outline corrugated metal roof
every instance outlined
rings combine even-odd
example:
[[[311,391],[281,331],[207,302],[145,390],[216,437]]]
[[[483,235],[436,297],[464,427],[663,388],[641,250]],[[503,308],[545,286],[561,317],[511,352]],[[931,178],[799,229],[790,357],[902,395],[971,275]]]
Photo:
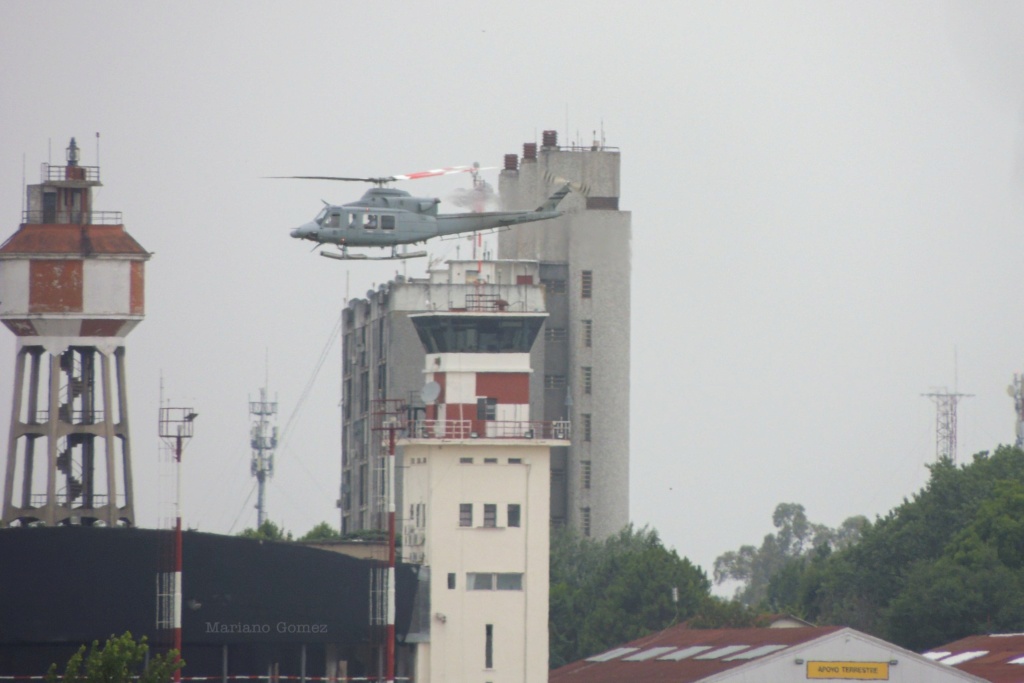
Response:
[[[0,248],[0,255],[9,257],[20,255],[53,254],[86,256],[104,254],[124,254],[149,256],[148,252],[120,225],[24,224]]]
[[[646,683],[691,683],[733,668],[743,666],[791,646],[808,642],[841,630],[839,626],[774,629],[767,628],[733,629],[693,629],[679,625],[587,659],[558,668],[550,673],[549,683],[574,683],[578,681],[589,683],[619,683],[630,680],[642,680]]]
[[[1021,683],[1024,679],[1024,662],[1024,648],[1024,634],[997,634],[971,636],[937,648],[923,656],[933,658],[938,662],[995,683]]]

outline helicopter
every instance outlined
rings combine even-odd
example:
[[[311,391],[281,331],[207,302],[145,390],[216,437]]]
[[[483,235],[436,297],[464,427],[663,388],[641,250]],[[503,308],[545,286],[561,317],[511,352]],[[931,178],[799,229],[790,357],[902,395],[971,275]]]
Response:
[[[363,182],[372,183],[375,187],[368,189],[360,200],[342,205],[334,205],[324,201],[324,207],[313,220],[291,230],[291,237],[316,243],[314,249],[323,245],[337,245],[341,252],[319,251],[321,256],[341,260],[376,260],[405,259],[426,256],[426,251],[398,252],[398,246],[420,243],[435,237],[482,231],[555,218],[563,214],[556,208],[572,188],[570,183],[565,183],[534,211],[510,211],[437,214],[441,199],[413,197],[409,192],[385,186],[392,182],[471,171],[476,179],[481,168],[475,164],[471,166],[455,166],[410,174],[368,178],[325,176],[273,176],[277,178]],[[348,253],[348,247],[391,247],[391,255],[375,256]]]

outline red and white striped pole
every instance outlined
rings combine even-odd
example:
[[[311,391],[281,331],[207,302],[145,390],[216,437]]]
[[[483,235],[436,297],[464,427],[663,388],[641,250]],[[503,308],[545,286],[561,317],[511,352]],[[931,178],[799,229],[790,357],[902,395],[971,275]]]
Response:
[[[175,457],[176,461],[175,532],[173,606],[174,648],[177,652],[178,662],[181,658],[182,644],[182,577],[183,553],[181,513],[181,464],[183,441],[181,433],[181,426],[179,426],[176,441]],[[175,670],[174,679],[176,683],[181,683],[181,671],[180,667]]]
[[[386,683],[393,683],[395,679],[395,589],[396,547],[395,492],[395,449],[396,441],[395,426],[393,422],[389,428],[389,445],[387,462],[388,494],[388,536],[389,548],[387,578],[387,613],[386,636]]]

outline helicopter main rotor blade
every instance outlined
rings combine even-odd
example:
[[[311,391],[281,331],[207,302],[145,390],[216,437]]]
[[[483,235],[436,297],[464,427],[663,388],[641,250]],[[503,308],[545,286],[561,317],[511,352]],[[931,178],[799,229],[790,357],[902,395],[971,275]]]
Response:
[[[270,179],[295,179],[361,182],[367,182],[380,186],[384,184],[401,180],[413,180],[457,173],[476,172],[483,170],[490,170],[496,167],[487,167],[481,168],[478,164],[470,165],[447,167],[412,173],[380,177],[349,177],[309,175],[271,176],[263,177]]]
[[[266,179],[300,179],[321,180],[342,181],[379,183],[388,182],[396,179],[392,177],[375,178],[371,177],[347,177],[325,176],[265,176]]]
[[[474,166],[456,166],[452,167],[448,167],[394,176],[390,179],[395,180],[412,180],[458,173],[469,172],[474,170]]]

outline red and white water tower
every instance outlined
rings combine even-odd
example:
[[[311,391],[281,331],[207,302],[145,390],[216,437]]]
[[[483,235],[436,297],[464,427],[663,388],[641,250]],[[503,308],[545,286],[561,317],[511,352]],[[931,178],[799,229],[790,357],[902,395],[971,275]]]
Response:
[[[99,166],[79,166],[79,148],[72,137],[65,166],[42,165],[41,184],[27,186],[27,208],[19,229],[0,247],[0,321],[17,336],[11,421],[7,448],[2,517],[2,526],[35,524],[134,525],[134,515],[125,362],[125,336],[144,318],[144,266],[151,255],[125,230],[120,212],[93,210],[92,188],[101,186]]]

